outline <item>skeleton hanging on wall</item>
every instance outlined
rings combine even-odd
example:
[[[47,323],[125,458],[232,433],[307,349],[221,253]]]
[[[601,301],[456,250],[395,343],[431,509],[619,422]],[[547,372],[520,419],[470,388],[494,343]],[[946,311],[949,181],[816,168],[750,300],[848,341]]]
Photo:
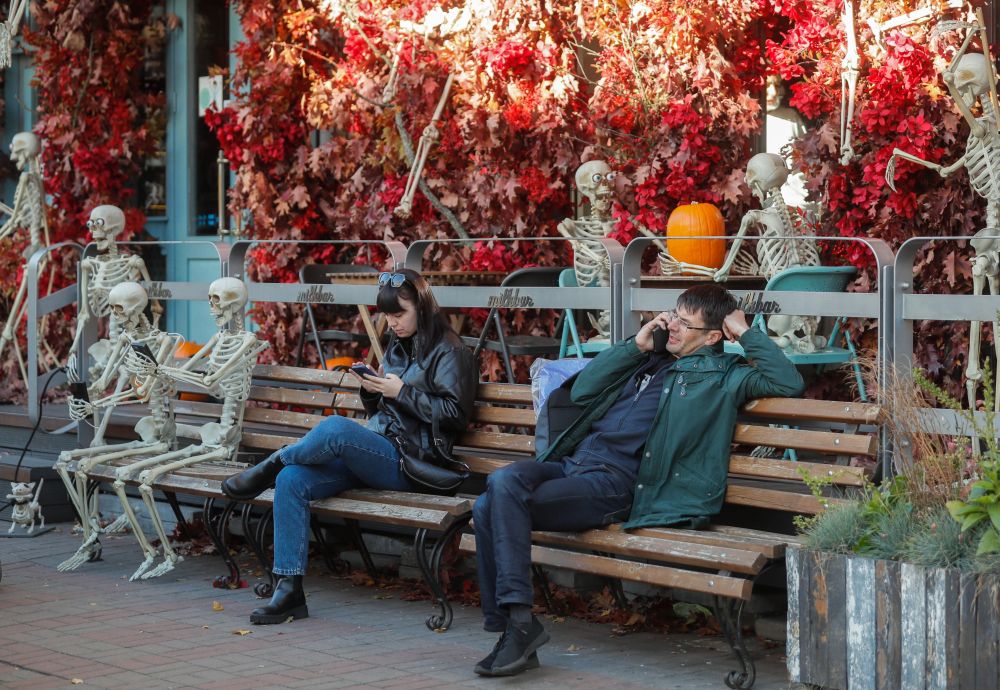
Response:
[[[48,246],[49,242],[44,202],[45,196],[38,158],[41,148],[39,138],[31,132],[22,132],[15,135],[11,142],[11,159],[20,171],[12,208],[0,203],[0,210],[9,216],[0,228],[0,240],[14,236],[18,230],[24,229],[28,230],[29,244],[22,254],[27,261],[35,252]],[[27,272],[25,269],[12,306],[0,335],[0,360],[8,343],[12,345],[23,379],[27,381],[27,373],[22,352],[16,336],[19,324],[27,315]],[[43,338],[40,345],[51,356],[53,363],[57,359]],[[47,256],[40,265],[40,273],[47,271]],[[52,275],[50,271],[49,280],[51,289]]]
[[[124,282],[112,288],[107,297],[108,307],[122,330],[114,344],[102,376],[88,388],[88,399],[70,398],[70,417],[82,421],[102,409],[109,415],[116,406],[148,402],[150,415],[140,419],[134,429],[141,439],[129,442],[64,451],[55,466],[80,517],[83,531],[83,542],[75,554],[58,566],[59,570],[72,570],[93,558],[99,550],[99,534],[118,532],[135,519],[122,487],[115,487],[124,508],[122,516],[108,527],[100,528],[96,494],[91,498],[88,474],[99,464],[115,464],[165,452],[174,447],[177,431],[171,402],[174,395],[173,381],[162,377],[144,375],[145,367],[135,367],[136,360],[127,356],[136,347],[151,353],[157,362],[167,362],[179,344],[180,336],[162,333],[151,325],[144,312],[149,300],[145,289],[136,282]],[[135,534],[147,558],[131,578],[140,577],[153,563],[157,554],[140,531]],[[109,396],[97,397],[107,389],[117,373],[118,386]],[[73,479],[69,474],[72,469],[76,473]]]
[[[970,130],[964,155],[950,165],[942,165],[925,160],[896,148],[887,165],[886,181],[894,191],[896,158],[900,158],[934,170],[944,178],[965,167],[974,191],[986,200],[986,225],[975,234],[970,243],[976,255],[972,263],[973,288],[975,296],[982,294],[987,283],[991,295],[998,295],[998,276],[1000,272],[1000,240],[994,239],[1000,232],[1000,136],[998,126],[996,79],[991,61],[983,53],[967,52],[973,38],[978,32],[985,50],[989,49],[981,19],[976,23],[948,22],[943,25],[948,29],[966,29],[966,35],[960,48],[942,74],[944,82]],[[983,376],[980,364],[981,322],[971,322],[969,353],[965,375],[969,407],[974,407],[977,399],[976,390]],[[1000,324],[994,320],[994,345],[1000,355],[1000,343],[996,342],[996,334],[1000,332]],[[996,398],[995,410],[1000,412],[1000,397]],[[978,117],[972,111],[977,108],[981,111]]]
[[[259,354],[270,346],[243,328],[244,312],[248,297],[246,286],[237,278],[221,278],[210,284],[209,295],[210,310],[220,331],[181,367],[158,365],[134,351],[127,352],[128,367],[147,376],[182,382],[202,387],[223,401],[219,421],[207,423],[197,428],[178,425],[178,435],[200,439],[200,443],[141,460],[118,470],[114,486],[124,504],[124,486],[127,479],[138,478],[139,489],[163,549],[164,561],[155,568],[141,575],[145,579],[158,576],[170,571],[182,558],[172,547],[155,505],[152,493],[154,484],[163,475],[198,463],[209,462],[234,462],[241,437],[245,403],[249,395],[252,371]],[[129,514],[133,529],[138,537],[143,533],[133,514]],[[143,534],[139,541],[148,544]],[[200,367],[204,372],[193,371]]]
[[[111,289],[123,282],[149,281],[150,277],[142,257],[120,253],[116,241],[125,227],[125,217],[120,208],[109,205],[102,205],[93,209],[87,224],[98,255],[84,258],[79,264],[80,302],[75,334],[67,367],[71,381],[79,381],[81,377],[77,369],[76,353],[88,322],[94,318],[108,317],[108,338],[95,343],[87,349],[91,362],[87,375],[88,380],[105,379],[104,375],[110,353],[120,332],[120,327],[108,304],[108,295]],[[96,424],[96,433],[92,445],[101,445],[109,418],[107,412]],[[158,301],[152,300],[152,327],[156,328],[163,310]]]
[[[572,244],[577,286],[610,286],[610,259],[600,240],[607,236],[616,226],[611,214],[614,197],[614,182],[617,175],[604,160],[593,160],[580,165],[575,174],[575,182],[579,193],[589,201],[590,213],[588,219],[566,219],[559,223],[558,230],[563,236],[575,240]],[[599,338],[610,338],[610,313],[603,310],[595,324]]]
[[[6,19],[0,25],[0,69],[5,69],[10,67],[12,63],[12,51],[14,38],[17,34],[19,26],[30,0],[10,0]]]

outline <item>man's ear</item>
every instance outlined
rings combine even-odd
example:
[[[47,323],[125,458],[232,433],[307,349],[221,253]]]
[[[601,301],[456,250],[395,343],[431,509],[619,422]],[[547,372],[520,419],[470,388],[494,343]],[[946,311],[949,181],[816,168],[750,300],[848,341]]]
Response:
[[[712,346],[713,346],[721,340],[723,339],[723,332],[720,330],[714,330],[709,332],[707,337],[706,344]]]

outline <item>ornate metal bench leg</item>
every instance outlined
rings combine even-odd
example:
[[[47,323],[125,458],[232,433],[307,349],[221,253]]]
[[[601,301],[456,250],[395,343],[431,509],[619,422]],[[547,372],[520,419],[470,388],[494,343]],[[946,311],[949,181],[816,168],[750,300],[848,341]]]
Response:
[[[182,512],[174,492],[169,492],[163,491],[176,519],[181,537],[185,540],[191,540],[192,536],[192,532]]]
[[[275,583],[275,578],[269,567],[263,544],[263,533],[260,526],[266,522],[271,512],[270,508],[259,518],[256,527],[253,523],[253,505],[248,503],[243,506],[241,513],[241,522],[243,533],[268,579],[268,582],[261,582],[254,586],[254,592],[258,597],[267,598],[272,595]]]
[[[234,589],[239,587],[241,582],[239,568],[234,558],[230,555],[226,541],[226,536],[228,521],[236,505],[234,501],[229,501],[216,519],[215,498],[211,497],[206,500],[204,510],[206,530],[229,569],[229,575],[217,577],[213,584],[218,587]]]
[[[742,600],[725,599],[721,597],[714,597],[714,609],[725,639],[732,649],[740,666],[740,670],[730,671],[725,679],[726,686],[735,690],[748,690],[754,685],[756,672],[754,661],[746,648],[742,635],[741,618],[744,604]]]
[[[431,590],[435,605],[439,607],[439,612],[431,615],[426,619],[425,623],[428,628],[437,632],[443,632],[450,628],[453,618],[453,610],[445,591],[441,576],[441,569],[444,552],[455,537],[470,522],[471,516],[455,520],[436,541],[433,547],[428,561],[426,547],[427,529],[422,529],[417,532],[414,545],[417,561],[425,581]]]
[[[373,580],[378,580],[378,573],[366,544],[364,543],[363,535],[357,520],[345,519],[345,523],[349,529],[352,539],[363,561],[366,571]]]
[[[335,574],[340,575],[345,575],[349,573],[350,567],[347,561],[337,556],[330,547],[324,531],[315,515],[311,515],[310,526],[314,537],[320,548],[321,554],[328,569]]]
[[[560,614],[565,612],[563,607],[558,604],[552,596],[550,585],[547,575],[542,567],[532,564],[532,571],[535,578],[540,583],[546,606],[550,612]]]

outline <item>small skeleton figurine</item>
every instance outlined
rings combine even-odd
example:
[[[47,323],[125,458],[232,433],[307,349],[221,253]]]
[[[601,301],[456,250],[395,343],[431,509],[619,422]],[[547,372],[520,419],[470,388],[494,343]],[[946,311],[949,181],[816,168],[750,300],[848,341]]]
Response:
[[[10,67],[12,63],[12,48],[13,40],[17,33],[21,21],[28,4],[28,0],[10,0],[7,18],[0,25],[0,69],[5,69]]]
[[[985,58],[983,53],[967,53],[972,37],[979,31],[984,45],[988,49],[981,21],[977,24],[947,22],[947,28],[966,28],[968,32],[961,47],[942,75],[949,92],[970,128],[965,154],[952,164],[945,166],[925,160],[896,148],[886,168],[886,181],[894,191],[895,161],[900,158],[934,170],[944,178],[965,167],[974,191],[986,200],[986,226],[975,233],[970,243],[975,253],[972,267],[974,295],[982,294],[987,281],[991,295],[998,294],[998,276],[1000,272],[1000,241],[992,237],[1000,234],[1000,136],[998,128],[996,81],[991,61]],[[971,322],[969,353],[966,374],[966,383],[969,405],[975,406],[977,388],[982,377],[980,362],[981,322]],[[978,104],[982,114],[977,118],[972,111]],[[1000,346],[994,333],[994,344],[1000,355]],[[998,396],[995,409],[1000,412],[1000,396]]]
[[[98,252],[96,256],[86,258],[81,261],[79,271],[81,297],[74,341],[71,348],[68,366],[71,380],[79,380],[76,359],[76,353],[87,323],[92,318],[109,317],[108,339],[96,342],[88,349],[92,362],[88,373],[91,380],[103,377],[111,349],[119,334],[120,328],[108,305],[108,295],[111,289],[123,282],[149,281],[150,277],[143,259],[137,255],[120,254],[115,240],[124,229],[125,219],[123,212],[117,206],[103,205],[93,209],[87,224]],[[105,415],[97,428],[94,445],[101,445],[109,417]],[[157,300],[152,301],[152,326],[156,328],[163,309]]]
[[[11,493],[5,496],[12,501],[12,524],[8,530],[8,534],[12,533],[17,525],[23,525],[26,529],[26,533],[30,534],[34,531],[36,519],[40,521],[39,529],[45,528],[45,522],[38,499],[44,482],[44,478],[39,480],[37,489],[32,497],[32,490],[36,487],[34,482],[26,483],[12,482],[11,487]]]
[[[75,554],[57,567],[63,571],[75,569],[92,558],[99,548],[98,539],[100,534],[118,532],[135,519],[122,488],[115,486],[126,512],[107,528],[99,527],[97,506],[88,501],[88,474],[97,465],[150,456],[165,452],[175,445],[177,429],[171,404],[175,390],[170,379],[144,375],[145,367],[133,366],[137,360],[128,356],[136,346],[148,348],[158,362],[166,362],[178,346],[179,336],[162,333],[151,325],[143,312],[149,301],[145,289],[136,282],[125,282],[114,287],[107,296],[110,310],[122,329],[114,344],[102,377],[89,387],[88,396],[96,396],[106,390],[117,372],[118,385],[112,394],[91,401],[75,398],[69,400],[70,417],[81,420],[93,415],[96,410],[105,409],[108,414],[118,405],[148,403],[150,414],[135,425],[135,430],[141,439],[136,441],[64,451],[55,466],[81,519],[83,531],[83,542]],[[143,567],[134,574],[132,579],[141,576],[152,564],[157,553],[139,532],[136,536],[148,558]],[[70,464],[76,460],[75,481],[69,477]]]
[[[617,174],[604,160],[593,160],[580,165],[575,174],[575,182],[579,192],[589,200],[591,217],[577,220],[567,219],[560,222],[557,229],[565,237],[576,240],[601,240],[616,227],[611,212],[614,196],[614,183]],[[578,241],[572,243],[577,286],[610,286],[610,259],[600,241]],[[600,338],[608,338],[610,333],[610,315],[605,310],[594,325],[598,328]]]
[[[814,239],[798,238],[801,234],[795,227],[780,190],[787,179],[789,172],[781,156],[771,153],[759,153],[748,161],[745,181],[762,206],[762,210],[750,210],[743,217],[739,231],[727,255],[725,263],[718,270],[679,262],[668,254],[661,254],[660,261],[664,276],[687,272],[711,277],[720,282],[726,281],[732,268],[743,260],[739,253],[743,240],[751,225],[759,225],[762,239],[756,243],[756,266],[750,267],[743,264],[743,272],[751,273],[758,271],[769,279],[783,270],[798,266],[815,266],[821,264]],[[816,335],[819,319],[815,317],[802,317],[786,315],[773,315],[768,320],[768,329],[777,336],[775,340],[780,347],[804,353],[812,352],[826,345],[826,338]]]
[[[219,422],[210,422],[196,429],[185,427],[183,435],[196,434],[201,443],[145,459],[118,470],[114,486],[124,500],[124,481],[138,474],[139,488],[163,548],[164,560],[159,566],[142,575],[143,579],[159,576],[173,569],[182,557],[173,550],[153,500],[153,484],[163,475],[200,462],[234,462],[241,436],[244,407],[250,391],[252,370],[260,353],[270,345],[244,329],[243,323],[248,294],[243,282],[235,278],[220,278],[211,284],[209,290],[210,309],[220,331],[181,367],[158,366],[133,351],[127,354],[130,369],[142,371],[144,375],[170,379],[200,386],[224,401]],[[129,516],[138,537],[142,532],[134,516]],[[192,371],[196,367],[204,368],[204,373]]]
[[[15,135],[11,142],[11,159],[21,171],[14,196],[13,208],[0,203],[0,211],[10,216],[0,227],[0,240],[13,236],[20,229],[27,229],[30,243],[23,253],[25,260],[49,244],[44,205],[44,189],[38,158],[40,151],[40,142],[37,136],[30,132],[22,132]],[[21,351],[15,335],[18,327],[27,312],[27,272],[24,271],[12,307],[0,336],[0,359],[7,344],[12,342],[23,379],[27,381],[27,373]],[[42,343],[55,362],[55,356],[48,347],[48,343]]]

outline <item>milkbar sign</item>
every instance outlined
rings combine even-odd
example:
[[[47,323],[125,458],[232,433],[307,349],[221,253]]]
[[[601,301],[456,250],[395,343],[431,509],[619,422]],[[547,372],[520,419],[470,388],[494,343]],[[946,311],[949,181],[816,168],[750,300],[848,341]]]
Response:
[[[775,301],[764,301],[762,298],[763,292],[748,292],[739,303],[739,307],[745,314],[761,314],[768,315],[781,313],[781,308],[779,303]]]
[[[487,306],[490,308],[529,308],[534,306],[534,300],[529,296],[521,297],[519,289],[515,288],[506,288],[497,295],[489,297]]]
[[[299,292],[295,300],[301,303],[305,302],[312,303],[336,303],[336,298],[332,289],[323,287],[318,285],[312,285],[306,290]]]

